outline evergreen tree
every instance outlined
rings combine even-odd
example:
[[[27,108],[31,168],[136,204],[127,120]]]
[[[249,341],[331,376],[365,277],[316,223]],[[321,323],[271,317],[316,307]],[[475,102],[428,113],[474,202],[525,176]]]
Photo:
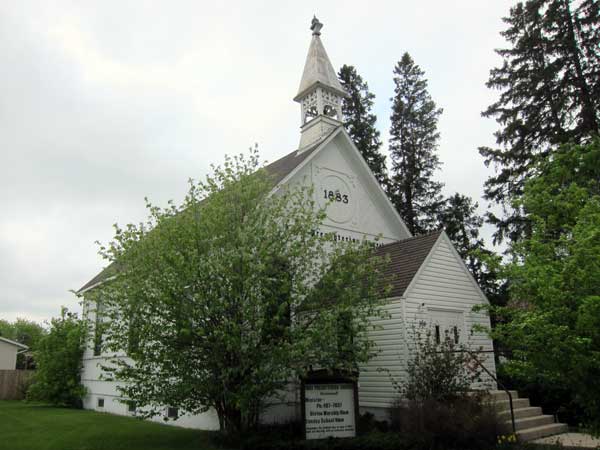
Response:
[[[496,257],[491,251],[485,248],[484,242],[480,235],[480,230],[485,219],[477,213],[478,203],[473,201],[471,197],[456,193],[445,200],[443,207],[438,210],[438,223],[445,231],[459,254],[466,264],[469,270],[492,304],[497,305],[506,304],[507,296],[505,283],[499,278],[495,265],[488,263]]]
[[[600,115],[600,4],[594,0],[531,0],[515,5],[504,20],[508,27],[501,34],[509,42],[509,48],[496,50],[503,60],[502,65],[491,70],[487,86],[501,91],[500,98],[481,114],[486,117],[494,117],[501,127],[495,134],[498,149],[483,147],[479,149],[487,165],[493,164],[498,172],[485,182],[485,198],[503,206],[503,218],[489,213],[489,221],[497,226],[495,241],[499,242],[506,238],[514,242],[522,238],[528,227],[525,211],[521,208],[513,209],[514,200],[522,194],[525,181],[534,174],[532,167],[536,158],[546,156],[562,142],[585,142],[599,131]]]
[[[393,102],[391,118],[390,141],[390,151],[393,164],[393,172],[390,185],[390,194],[393,202],[412,234],[422,233],[435,228],[437,212],[443,202],[441,194],[442,183],[432,181],[433,173],[441,164],[436,153],[439,137],[436,124],[443,109],[437,107],[427,91],[427,81],[424,77],[424,72],[414,62],[409,54],[405,53],[394,69],[395,97],[391,99]]]
[[[380,151],[381,144],[380,133],[375,127],[376,117],[372,112],[373,102],[375,95],[369,91],[368,85],[357,72],[354,66],[343,65],[338,74],[338,79],[350,97],[343,99],[342,108],[344,126],[380,184],[385,188],[387,187],[387,179],[385,157]]]
[[[447,198],[443,206],[438,213],[438,219],[441,226],[443,226],[448,236],[453,243],[456,250],[474,275],[478,272],[478,268],[471,254],[473,250],[480,249],[484,247],[483,239],[479,236],[479,230],[483,223],[483,218],[477,214],[476,210],[478,206],[477,202],[473,202],[472,198],[455,192],[451,197]]]

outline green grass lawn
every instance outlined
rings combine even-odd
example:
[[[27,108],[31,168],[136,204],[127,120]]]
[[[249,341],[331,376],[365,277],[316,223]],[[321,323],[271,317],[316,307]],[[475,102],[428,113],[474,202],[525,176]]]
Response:
[[[213,450],[220,448],[209,442],[210,432],[186,429],[158,424],[131,418],[90,411],[59,408],[16,401],[0,401],[0,450],[193,450]]]

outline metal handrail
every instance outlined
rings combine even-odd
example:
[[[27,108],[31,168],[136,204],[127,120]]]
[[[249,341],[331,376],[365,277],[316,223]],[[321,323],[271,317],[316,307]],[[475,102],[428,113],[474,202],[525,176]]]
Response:
[[[461,350],[467,352],[480,367],[491,377],[502,390],[507,393],[509,399],[509,403],[511,418],[511,422],[513,434],[516,434],[516,429],[514,412],[512,395],[510,391],[503,384],[474,356],[474,352],[467,350]],[[484,351],[482,350],[477,353],[494,353],[493,349],[490,351]]]
[[[466,350],[454,350],[451,352],[458,353],[468,353],[476,363],[480,367],[485,371],[508,396],[509,400],[509,404],[511,417],[511,422],[513,434],[516,434],[516,428],[512,395],[510,391],[497,379],[495,375],[491,372],[475,357],[475,353],[495,353],[495,350],[480,350],[476,352],[470,350]]]

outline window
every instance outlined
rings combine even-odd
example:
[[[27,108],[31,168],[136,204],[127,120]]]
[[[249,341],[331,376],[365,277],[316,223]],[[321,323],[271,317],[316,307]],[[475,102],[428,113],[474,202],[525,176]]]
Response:
[[[127,404],[127,408],[128,412],[133,413],[137,412],[136,411],[136,402],[134,401],[128,401]]]
[[[97,401],[97,407],[102,408],[104,407],[104,398],[98,398]]]
[[[440,330],[440,326],[438,325],[436,325],[435,328],[435,340],[436,344],[440,344],[441,342]]]
[[[327,117],[332,117],[339,120],[338,113],[337,109],[334,107],[330,105],[325,105],[323,111],[324,115],[329,116]]]
[[[94,356],[101,356],[102,339],[103,329],[102,322],[101,305],[100,301],[96,301],[96,317],[95,322],[94,345],[94,353],[93,351]]]
[[[318,112],[316,106],[309,106],[311,107],[307,107],[305,112],[304,123],[307,123],[313,119],[318,115]]]
[[[459,343],[459,334],[457,326],[455,326],[453,327],[454,343],[457,344]]]
[[[177,419],[178,417],[178,408],[173,407],[169,407],[167,410],[167,416],[168,418]]]

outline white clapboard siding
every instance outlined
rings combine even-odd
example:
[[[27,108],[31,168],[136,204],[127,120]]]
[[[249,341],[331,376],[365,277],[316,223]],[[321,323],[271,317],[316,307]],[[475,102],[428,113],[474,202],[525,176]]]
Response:
[[[489,328],[490,324],[488,314],[481,312],[473,312],[473,306],[488,303],[444,233],[443,232],[402,297],[390,299],[385,308],[391,317],[375,322],[382,328],[369,334],[379,349],[379,354],[360,369],[360,384],[359,397],[360,405],[364,407],[385,408],[390,406],[399,396],[390,379],[403,380],[406,375],[406,363],[412,356],[412,336],[421,321],[430,324],[432,312],[451,315],[462,314],[463,322],[459,328],[461,341],[469,345],[474,350],[481,349],[488,351],[493,349],[491,339],[483,332],[477,332],[473,329],[476,324]],[[482,377],[482,382],[475,384],[472,388],[497,388],[487,375]],[[493,354],[484,353],[486,367],[495,375]]]
[[[406,349],[404,335],[404,324],[402,299],[398,297],[389,300],[383,308],[390,317],[374,321],[380,329],[369,332],[369,337],[377,346],[378,354],[365,365],[360,367],[359,390],[359,404],[364,407],[385,407],[390,405],[390,401],[397,396],[394,390],[390,377],[397,379],[404,376],[406,355]]]
[[[481,349],[485,351],[493,350],[492,341],[485,332],[478,332],[474,330],[475,325],[490,328],[489,316],[484,312],[473,312],[474,306],[488,303],[445,234],[442,234],[414,280],[405,293],[405,309],[407,330],[412,330],[420,320],[430,324],[432,312],[440,312],[447,311],[451,314],[459,311],[463,316],[463,322],[460,328],[461,341],[466,344],[473,350]],[[495,374],[494,358],[492,353],[483,353],[486,367]],[[473,386],[477,388],[489,387],[496,388],[486,374],[483,383]]]

